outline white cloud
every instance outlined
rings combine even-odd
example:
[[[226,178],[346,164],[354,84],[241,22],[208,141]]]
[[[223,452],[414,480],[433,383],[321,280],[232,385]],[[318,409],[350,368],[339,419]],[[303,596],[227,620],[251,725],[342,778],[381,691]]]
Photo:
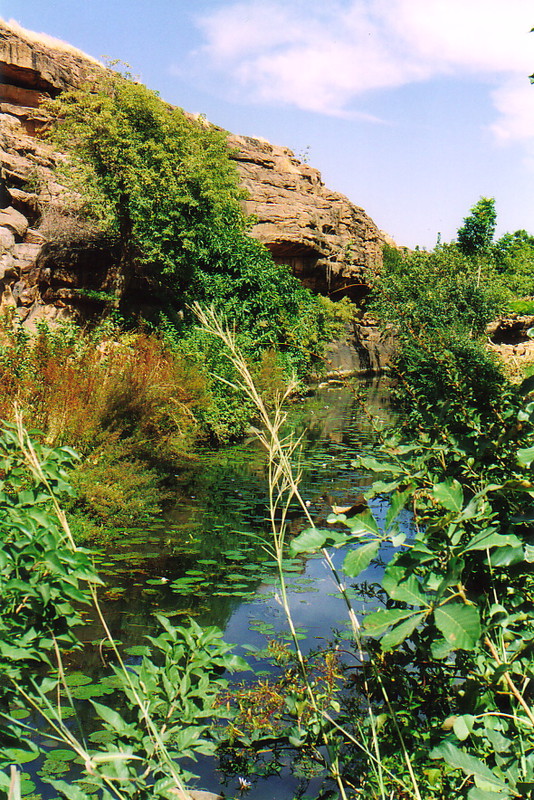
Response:
[[[340,115],[351,114],[367,93],[446,75],[461,79],[474,77],[495,87],[492,95],[499,117],[492,129],[500,140],[534,137],[534,87],[529,98],[526,76],[534,70],[534,34],[528,34],[533,21],[531,0],[327,0],[241,0],[223,5],[210,15],[201,16],[198,21],[205,43],[195,56],[214,70],[219,82],[225,80],[234,95],[250,101],[291,105],[320,113]],[[374,118],[359,111],[359,116]]]
[[[513,81],[499,88],[493,92],[493,98],[494,104],[500,115],[491,128],[497,139],[504,143],[508,141],[517,141],[534,139],[534,89],[525,77],[523,84]]]

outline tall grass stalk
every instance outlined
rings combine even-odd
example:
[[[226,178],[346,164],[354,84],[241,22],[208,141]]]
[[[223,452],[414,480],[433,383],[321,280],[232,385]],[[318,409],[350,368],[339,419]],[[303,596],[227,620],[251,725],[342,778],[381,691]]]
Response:
[[[288,599],[284,568],[288,509],[293,500],[298,503],[310,527],[315,527],[307,505],[300,491],[302,471],[298,463],[298,454],[301,440],[289,435],[283,436],[281,430],[286,418],[283,408],[284,403],[296,388],[296,382],[291,382],[284,393],[279,396],[272,409],[267,408],[251,374],[246,361],[236,343],[235,333],[224,324],[213,309],[206,309],[195,303],[194,311],[204,330],[221,340],[225,345],[228,358],[233,365],[239,377],[231,386],[242,391],[255,405],[262,426],[254,432],[267,452],[269,461],[269,500],[272,546],[279,572],[281,601],[312,710],[331,724],[339,733],[365,753],[375,770],[381,798],[386,799],[385,773],[406,791],[411,791],[415,800],[422,800],[418,784],[404,739],[382,682],[379,680],[386,704],[392,717],[412,785],[408,788],[388,770],[384,768],[380,754],[377,727],[366,678],[363,685],[368,697],[367,710],[374,753],[369,750],[364,740],[360,741],[318,706],[308,674],[305,658],[300,646]],[[322,553],[346,606],[353,634],[359,653],[362,669],[366,660],[361,638],[360,624],[342,580],[327,549],[323,548]],[[346,798],[346,790],[339,768],[339,759],[335,755],[328,766],[337,783],[342,798]],[[327,733],[323,731],[323,740],[328,753],[334,752]]]

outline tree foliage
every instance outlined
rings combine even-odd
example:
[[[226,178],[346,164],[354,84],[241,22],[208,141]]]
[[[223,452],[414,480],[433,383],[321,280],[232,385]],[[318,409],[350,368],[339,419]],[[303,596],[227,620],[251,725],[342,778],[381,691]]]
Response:
[[[143,286],[153,309],[143,311],[161,329],[163,319],[172,339],[190,337],[195,322],[186,309],[195,301],[212,305],[240,331],[242,347],[253,360],[273,347],[286,370],[304,376],[320,357],[335,325],[335,312],[304,288],[287,266],[275,264],[267,249],[248,235],[248,221],[241,207],[242,195],[235,166],[230,157],[226,134],[166,103],[146,87],[116,73],[107,72],[93,84],[66,93],[48,105],[56,121],[51,135],[69,156],[66,166],[70,181],[81,197],[82,213],[93,217],[116,236],[119,254],[116,280],[111,288],[117,305]],[[204,355],[197,351],[196,356],[201,363]]]
[[[488,252],[495,232],[496,222],[495,200],[492,198],[481,197],[477,203],[471,208],[469,216],[464,219],[462,227],[458,230],[457,235],[458,246],[463,254],[467,256],[473,256],[482,254]]]
[[[513,233],[505,233],[492,247],[492,256],[495,264],[495,268],[501,282],[516,296],[528,296],[534,294],[534,237],[524,230],[518,230]]]
[[[405,425],[441,427],[445,422],[457,430],[463,430],[463,408],[470,403],[487,416],[494,413],[502,391],[502,371],[480,341],[486,326],[497,314],[504,302],[505,294],[500,286],[487,277],[494,272],[490,261],[470,258],[454,245],[440,245],[432,252],[418,251],[405,255],[401,261],[392,261],[376,285],[372,308],[386,322],[394,327],[398,343],[394,369],[398,379],[396,397],[405,415]],[[479,281],[477,277],[483,263],[485,280]]]
[[[91,85],[64,93],[49,106],[56,120],[52,135],[54,139],[70,156],[69,172],[71,185],[81,193],[85,210],[114,232],[120,241],[122,278],[126,285],[136,267],[149,272],[174,288],[188,280],[197,265],[204,262],[209,253],[208,236],[216,230],[230,227],[244,230],[245,219],[239,203],[241,193],[235,168],[229,157],[226,135],[210,126],[201,118],[196,119],[163,102],[156,93],[141,84],[113,72],[106,72]]]

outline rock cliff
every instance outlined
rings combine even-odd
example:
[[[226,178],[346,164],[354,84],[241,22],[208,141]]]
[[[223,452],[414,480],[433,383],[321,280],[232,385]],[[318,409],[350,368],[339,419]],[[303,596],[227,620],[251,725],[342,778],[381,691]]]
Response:
[[[77,86],[105,67],[68,45],[0,22],[0,288],[3,292],[2,308],[11,307],[29,326],[38,319],[87,312],[88,292],[105,286],[106,274],[98,266],[98,243],[92,257],[93,270],[44,257],[48,228],[41,222],[53,213],[54,202],[64,191],[55,178],[54,166],[61,156],[37,136],[45,118],[39,108],[43,97],[53,97],[66,88]],[[367,293],[366,275],[379,267],[384,236],[369,217],[345,197],[325,187],[317,170],[298,160],[290,150],[261,140],[230,134],[229,145],[248,196],[245,209],[257,219],[251,233],[268,247],[277,261],[289,264],[300,279],[313,290],[339,299],[345,293],[357,300]]]
[[[277,261],[289,264],[297,276],[311,289],[336,299],[346,294],[357,300],[367,292],[366,272],[375,270],[381,263],[384,235],[362,209],[354,205],[344,196],[325,187],[319,171],[297,159],[291,150],[273,145],[266,141],[231,134],[228,139],[241,176],[242,184],[250,196],[246,203],[247,211],[258,219],[251,233],[267,246]]]

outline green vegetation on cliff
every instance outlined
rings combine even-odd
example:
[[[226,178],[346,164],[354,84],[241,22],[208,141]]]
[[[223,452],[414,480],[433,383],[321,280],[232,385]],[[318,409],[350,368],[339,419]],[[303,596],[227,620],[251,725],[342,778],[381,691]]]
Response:
[[[51,272],[86,250],[82,269],[107,276],[101,289],[86,293],[95,310],[85,329],[67,324],[50,330],[44,324],[31,336],[13,320],[6,320],[0,345],[1,413],[12,419],[14,401],[23,409],[27,425],[40,430],[49,445],[68,444],[79,450],[82,460],[73,479],[79,493],[75,506],[101,523],[129,524],[159,509],[166,493],[166,480],[192,457],[197,442],[224,443],[243,436],[257,412],[234,385],[236,374],[216,343],[202,331],[191,309],[194,303],[214,307],[233,329],[267,399],[273,397],[293,375],[302,382],[320,367],[325,344],[332,338],[344,314],[335,304],[313,295],[292,275],[289,267],[275,263],[265,247],[250,237],[235,165],[231,159],[225,133],[163,102],[155,93],[129,78],[109,70],[81,89],[69,91],[49,103],[50,139],[65,155],[58,166],[61,179],[70,189],[43,211]]]
[[[68,155],[63,174],[75,193],[78,214],[95,222],[108,239],[116,242],[114,263],[110,263],[109,305],[119,308],[126,320],[140,313],[158,330],[177,341],[189,336],[196,323],[188,308],[195,302],[213,305],[242,336],[241,345],[255,361],[266,350],[275,349],[285,370],[304,378],[320,357],[335,325],[335,311],[305,289],[286,266],[275,264],[268,250],[248,235],[248,221],[240,205],[243,196],[224,132],[163,102],[154,91],[111,71],[83,89],[66,92],[48,106],[53,119],[51,137]]]
[[[248,236],[249,223],[240,205],[245,193],[239,188],[237,171],[230,155],[225,133],[163,102],[153,90],[111,71],[83,89],[66,92],[48,106],[53,118],[52,138],[68,156],[64,175],[78,197],[77,213],[95,221],[103,233],[116,241],[118,256],[111,269],[110,300],[126,314],[138,311],[135,295],[141,287],[151,295],[143,308],[157,325],[163,314],[177,329],[178,336],[184,335],[183,315],[192,325],[188,307],[192,302],[211,303],[242,333],[249,336],[253,356],[273,347],[287,354],[286,362],[304,376],[329,336],[326,308],[292,276],[288,267],[275,264],[266,248]]]

